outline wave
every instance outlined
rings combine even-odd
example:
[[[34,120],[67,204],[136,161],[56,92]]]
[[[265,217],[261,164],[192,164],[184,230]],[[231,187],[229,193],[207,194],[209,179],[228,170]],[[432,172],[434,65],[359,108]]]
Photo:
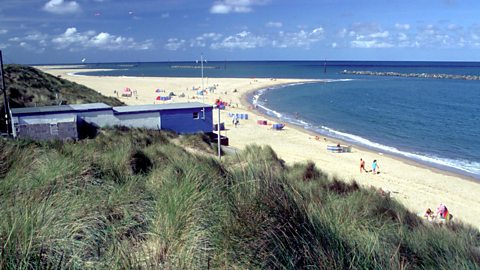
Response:
[[[101,71],[114,71],[121,70],[125,71],[129,69],[102,69],[92,70],[86,69],[88,70],[81,70],[73,72],[68,72],[67,75],[71,76],[84,77],[88,77],[97,76],[99,75],[94,75],[90,73]],[[111,76],[114,77],[128,77],[126,76]],[[132,76],[132,78],[135,78],[135,76]],[[79,74],[79,73],[83,73],[84,74]]]
[[[252,104],[268,115],[277,118],[281,121],[293,124],[322,135],[342,140],[346,142],[372,149],[383,152],[403,157],[438,168],[441,168],[458,172],[462,172],[474,177],[480,179],[480,162],[461,159],[452,159],[426,153],[418,153],[403,151],[394,147],[381,144],[360,136],[339,131],[326,126],[320,126],[310,123],[290,114],[279,112],[269,108],[265,104],[266,100],[262,101],[259,99],[266,91],[297,85],[304,84],[306,83],[294,83],[296,84],[291,84],[257,90],[251,100]],[[332,80],[327,82],[342,81],[344,80]]]
[[[480,162],[476,162],[468,160],[452,159],[437,156],[425,153],[415,153],[403,151],[391,146],[388,146],[377,143],[356,135],[342,132],[329,128],[330,127],[320,126],[321,130],[326,131],[327,135],[331,137],[335,137],[346,141],[382,151],[411,159],[438,166],[451,168],[451,169],[463,171],[480,177]],[[317,129],[313,131],[319,131]]]

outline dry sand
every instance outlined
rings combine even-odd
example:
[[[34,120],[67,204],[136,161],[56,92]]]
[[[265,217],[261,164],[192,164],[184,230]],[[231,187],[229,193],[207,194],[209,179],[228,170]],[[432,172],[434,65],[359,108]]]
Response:
[[[403,159],[353,146],[352,153],[332,153],[326,150],[327,145],[336,145],[339,141],[321,136],[317,141],[314,134],[310,134],[303,129],[288,125],[281,131],[272,130],[270,126],[261,126],[256,124],[257,120],[266,118],[250,107],[245,98],[245,94],[257,89],[278,85],[306,81],[299,79],[275,79],[217,78],[204,79],[205,87],[217,85],[216,93],[210,93],[203,98],[196,95],[192,87],[200,87],[202,83],[201,78],[126,77],[84,76],[73,76],[72,73],[79,70],[57,69],[49,66],[39,68],[49,73],[89,87],[107,96],[116,96],[114,90],[121,91],[125,86],[138,91],[138,99],[134,97],[127,98],[119,97],[126,105],[164,103],[155,100],[157,88],[165,89],[167,93],[159,93],[167,96],[171,91],[177,95],[171,102],[203,101],[211,105],[218,98],[234,105],[221,112],[222,122],[225,122],[227,130],[223,134],[229,137],[230,145],[240,150],[249,144],[269,145],[288,163],[311,161],[315,162],[318,168],[332,176],[347,180],[355,180],[363,186],[381,188],[391,192],[391,196],[395,198],[416,214],[422,212],[428,207],[435,208],[441,203],[445,203],[456,220],[460,220],[480,228],[480,184],[467,177],[431,168]],[[359,172],[359,158],[365,159],[367,169],[371,169],[371,162],[377,158],[381,174],[376,175]],[[240,120],[240,124],[235,128],[228,117],[228,112],[249,113],[249,120]],[[217,113],[214,111],[214,121],[217,122]],[[183,93],[185,98],[177,97]]]

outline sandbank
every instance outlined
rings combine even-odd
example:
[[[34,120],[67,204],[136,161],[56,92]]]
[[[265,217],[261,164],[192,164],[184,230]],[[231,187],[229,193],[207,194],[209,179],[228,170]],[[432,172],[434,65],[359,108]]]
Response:
[[[264,116],[247,102],[246,95],[258,89],[267,88],[287,84],[312,81],[313,80],[293,79],[208,78],[203,80],[205,87],[217,86],[215,92],[200,97],[193,88],[201,88],[202,78],[138,77],[83,76],[72,75],[79,69],[61,69],[55,66],[38,67],[46,72],[89,87],[107,96],[117,97],[113,90],[121,91],[125,86],[138,91],[138,97],[119,97],[119,99],[129,105],[163,103],[154,99],[159,95],[168,95],[171,91],[176,95],[171,102],[187,102],[198,101],[213,104],[214,100],[220,99],[232,105],[221,111],[221,122],[225,122],[226,130],[221,134],[228,136],[231,146],[240,149],[249,144],[270,145],[280,157],[290,164],[298,162],[314,161],[317,167],[331,176],[346,180],[354,180],[366,187],[373,186],[391,192],[391,196],[403,204],[414,213],[420,213],[429,207],[434,209],[441,203],[446,204],[456,221],[462,221],[480,229],[480,184],[468,177],[419,164],[413,161],[354,146],[351,153],[334,153],[327,151],[327,145],[336,145],[340,140],[320,136],[319,140],[315,139],[315,134],[289,124],[283,130],[277,131],[268,126],[257,125],[257,120],[268,118],[270,123],[279,120]],[[359,172],[359,159],[364,158],[368,170],[374,159],[378,160],[381,173],[376,175]],[[238,127],[234,127],[228,115],[230,113],[249,113],[249,120],[240,120]],[[166,93],[155,93],[156,88],[165,89]],[[217,113],[214,111],[214,122],[217,122]]]

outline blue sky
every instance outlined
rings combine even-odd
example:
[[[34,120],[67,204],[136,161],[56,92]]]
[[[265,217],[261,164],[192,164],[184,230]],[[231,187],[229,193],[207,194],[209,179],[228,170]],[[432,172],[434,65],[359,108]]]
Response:
[[[84,57],[88,62],[195,61],[203,53],[208,60],[420,60],[445,61],[480,61],[480,1],[475,0],[301,0],[85,0],[0,0],[0,46],[6,63],[79,63]]]

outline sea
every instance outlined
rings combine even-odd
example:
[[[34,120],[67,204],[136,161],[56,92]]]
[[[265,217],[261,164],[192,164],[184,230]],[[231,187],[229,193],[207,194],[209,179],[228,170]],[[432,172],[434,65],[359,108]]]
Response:
[[[322,135],[339,139],[349,144],[365,147],[382,154],[386,153],[409,159],[433,167],[461,174],[480,181],[480,80],[448,79],[344,74],[344,71],[359,71],[464,75],[480,75],[480,63],[472,62],[402,62],[380,61],[215,61],[204,63],[204,77],[263,78],[288,78],[321,79],[321,82],[295,84],[259,90],[251,95],[250,101],[267,114],[287,123],[291,123]],[[179,77],[201,77],[201,63],[191,62],[130,63],[108,63],[88,64],[79,68],[78,74],[108,76],[156,76]],[[89,73],[82,72],[82,68],[108,69],[112,70]]]

